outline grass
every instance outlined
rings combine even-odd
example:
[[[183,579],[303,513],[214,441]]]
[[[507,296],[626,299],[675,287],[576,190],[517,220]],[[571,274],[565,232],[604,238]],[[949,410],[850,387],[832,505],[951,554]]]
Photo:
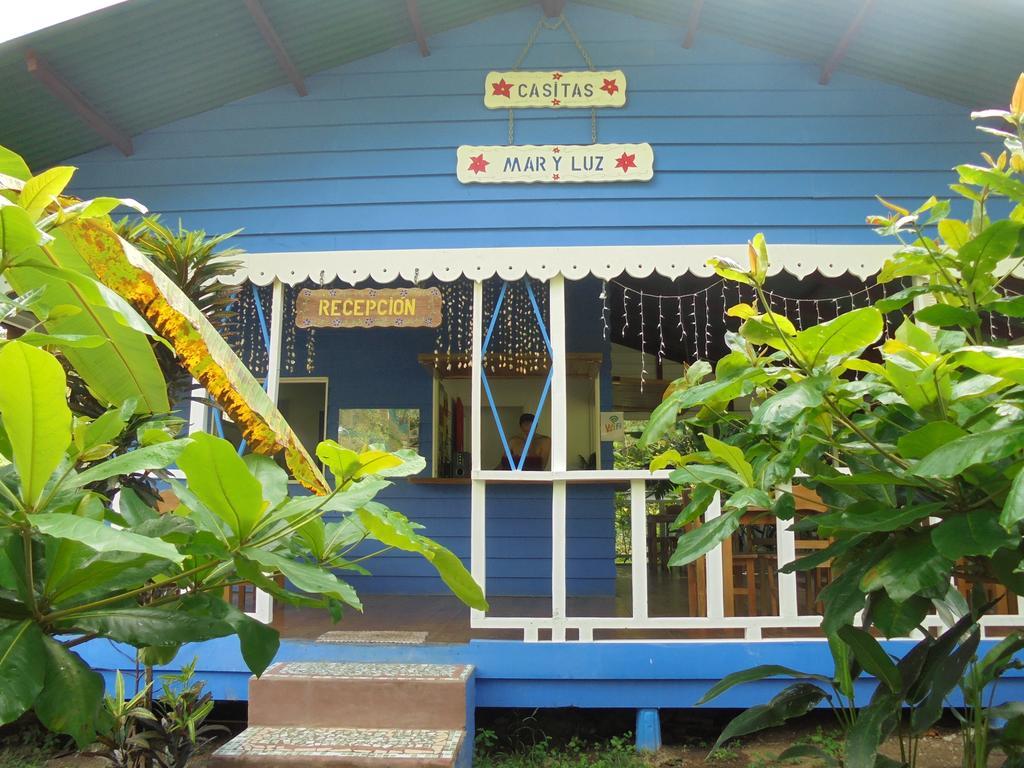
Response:
[[[475,745],[474,764],[477,768],[647,768],[648,762],[636,752],[631,734],[615,737],[603,742],[590,742],[574,737],[562,746],[555,745],[550,737],[532,732],[530,741],[525,742],[520,738],[517,742],[503,747],[494,731],[483,729],[477,732]]]
[[[28,725],[16,729],[12,729],[0,737],[0,768],[42,768],[49,759],[62,752],[72,749],[69,740],[65,737],[50,733],[35,725]]]

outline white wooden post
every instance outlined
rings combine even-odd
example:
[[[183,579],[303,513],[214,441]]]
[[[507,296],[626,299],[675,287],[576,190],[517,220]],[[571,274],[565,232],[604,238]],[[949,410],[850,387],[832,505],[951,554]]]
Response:
[[[283,282],[275,279],[272,290],[272,300],[270,326],[269,330],[270,340],[268,351],[267,389],[267,394],[276,406],[279,394],[283,330],[284,290]]]
[[[284,284],[276,278],[273,283],[270,328],[270,341],[268,350],[267,393],[276,407],[279,395],[283,332],[284,294]],[[255,618],[264,623],[270,623],[273,619],[274,606],[272,595],[257,588],[255,598]]]
[[[798,614],[796,573],[782,573],[782,566],[792,563],[796,558],[795,534],[786,522],[776,519],[776,531],[777,563],[779,569],[777,574],[780,616],[788,618],[795,618]],[[792,485],[779,489],[780,493],[792,493]]]
[[[551,407],[551,469],[555,472],[564,472],[567,468],[567,392],[564,276],[557,274],[549,281],[549,336],[551,343],[552,370]],[[567,593],[566,576],[566,482],[555,480],[552,487],[552,641],[564,641]]]
[[[192,400],[190,404],[188,434],[207,431],[209,414],[209,408],[204,401],[207,399],[208,395],[205,389],[200,386],[192,390]]]
[[[722,547],[721,543],[705,555],[707,595],[707,613],[709,619],[722,619],[724,615],[724,583]],[[721,493],[716,493],[704,516],[706,523],[710,522],[721,515]]]
[[[481,468],[482,440],[481,436],[482,390],[483,285],[482,281],[475,281],[473,289],[471,370],[471,470],[471,574],[486,595],[486,538],[485,483],[476,477]],[[471,624],[485,616],[485,612],[471,608]]]
[[[556,472],[565,471],[567,467],[567,388],[566,363],[564,276],[558,274],[551,278],[549,285],[550,295],[549,307],[550,321],[550,339],[552,348],[551,427],[551,469]]]
[[[566,553],[566,496],[567,490],[565,481],[555,480],[552,486],[552,567],[551,572],[552,604],[552,617],[553,621],[551,641],[564,641],[566,637],[565,622],[567,614]]]
[[[631,513],[632,563],[631,571],[632,583],[632,615],[635,620],[644,621],[648,618],[648,567],[646,493],[646,482],[642,480],[630,480]]]

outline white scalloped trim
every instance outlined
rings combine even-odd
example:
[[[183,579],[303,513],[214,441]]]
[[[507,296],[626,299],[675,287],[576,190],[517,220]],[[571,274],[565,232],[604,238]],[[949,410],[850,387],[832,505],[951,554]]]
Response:
[[[747,262],[747,244],[706,245],[493,248],[469,249],[379,250],[255,253],[245,255],[243,268],[224,282],[239,283],[246,280],[262,286],[277,280],[293,286],[305,281],[329,283],[335,280],[352,285],[368,280],[384,284],[400,279],[414,282],[434,277],[447,282],[463,277],[478,281],[496,276],[512,281],[527,275],[545,281],[558,274],[574,280],[593,275],[606,280],[625,274],[643,278],[655,273],[672,279],[687,274],[706,278],[714,273],[706,262],[715,255],[729,258],[744,266]],[[864,279],[877,272],[894,250],[890,245],[829,245],[783,244],[769,246],[773,273],[784,271],[801,279],[815,272],[829,278],[848,273]]]

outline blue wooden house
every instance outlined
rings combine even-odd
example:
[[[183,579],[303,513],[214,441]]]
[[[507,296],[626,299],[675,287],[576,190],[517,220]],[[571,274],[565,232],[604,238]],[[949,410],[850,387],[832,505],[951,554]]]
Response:
[[[543,0],[215,0],[132,0],[0,45],[4,103],[0,139],[38,167],[58,162],[76,165],[75,194],[135,197],[169,222],[217,233],[241,228],[234,241],[248,252],[239,273],[240,351],[304,440],[380,437],[428,457],[425,473],[391,487],[386,500],[463,558],[491,601],[486,614],[462,607],[421,560],[387,552],[368,563],[372,576],[352,578],[367,607],[336,625],[312,611],[275,606],[266,594],[239,592],[240,604],[282,630],[281,663],[251,688],[253,737],[228,748],[226,763],[269,765],[276,745],[342,762],[355,754],[393,764],[465,764],[475,707],[636,707],[642,742],[655,744],[658,708],[692,706],[714,679],[759,662],[831,672],[815,596],[830,574],[780,574],[777,567],[816,545],[781,526],[744,527],[742,536],[685,569],[667,567],[676,534],[669,526],[680,501],[636,456],[630,436],[686,364],[722,355],[727,306],[750,297],[713,277],[710,256],[745,260],[747,239],[764,231],[771,247],[776,307],[806,325],[884,295],[873,278],[892,248],[863,223],[878,207],[875,195],[915,205],[955,180],[950,168],[994,147],[971,124],[970,109],[1003,105],[1024,63],[1019,42],[1024,10],[1012,2],[748,0]],[[633,181],[538,178],[535,183],[465,183],[459,146],[563,148],[643,144],[654,154],[650,179]],[[577,72],[621,70],[629,84],[621,107],[488,109],[483,101],[490,72]],[[440,295],[441,311],[424,327],[402,322],[382,327],[366,304],[349,306],[360,323],[301,324],[303,296],[355,302],[411,290]],[[250,680],[233,638],[188,648],[218,699],[247,699]],[[736,708],[762,701],[780,686],[770,681],[732,690],[715,705]],[[115,648],[93,642],[83,649],[90,663],[111,671],[125,664]],[[191,427],[230,433],[232,427],[196,406]],[[992,629],[1023,623],[1015,600],[989,620]],[[324,736],[333,726],[365,729],[345,743]],[[406,742],[370,735],[372,728],[405,729]],[[406,682],[405,694],[380,693],[396,679]]]

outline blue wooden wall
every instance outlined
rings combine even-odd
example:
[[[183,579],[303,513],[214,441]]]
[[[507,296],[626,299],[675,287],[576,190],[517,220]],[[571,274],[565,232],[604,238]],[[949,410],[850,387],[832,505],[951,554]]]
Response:
[[[656,155],[656,177],[651,183],[592,185],[460,185],[455,178],[455,147],[460,144],[506,143],[507,115],[482,107],[483,73],[512,66],[539,15],[530,7],[430,37],[431,57],[421,58],[414,43],[309,77],[305,99],[287,85],[135,137],[136,155],[126,159],[110,148],[71,160],[81,168],[74,188],[80,194],[117,194],[135,197],[172,219],[216,232],[243,227],[240,244],[255,251],[609,244],[741,243],[761,229],[776,243],[876,243],[863,217],[878,210],[875,194],[911,201],[944,192],[953,164],[974,159],[979,149],[995,146],[976,134],[966,108],[837,71],[829,87],[817,85],[818,67],[700,32],[693,50],[680,47],[678,29],[595,8],[570,6],[571,20],[598,67],[623,68],[629,79],[628,107],[600,111],[599,141],[652,142]],[[516,143],[587,143],[591,136],[587,111],[526,110],[518,113]],[[539,68],[582,67],[580,55],[563,31],[544,31],[523,66]]]
[[[434,353],[435,336],[432,330],[380,328],[318,331],[314,375],[329,377],[327,437],[336,438],[339,408],[417,408],[421,410],[420,453],[428,458],[432,452],[431,433],[432,383],[430,374],[417,360],[417,355]],[[488,595],[546,595],[551,593],[551,490],[546,487],[489,486],[487,494]],[[613,595],[615,589],[613,492],[609,486],[571,487],[567,503],[567,588],[570,595]],[[400,480],[380,495],[381,500],[425,526],[424,533],[449,548],[470,567],[470,489],[468,485],[426,485]],[[610,359],[600,320],[599,280],[591,278],[567,285],[567,351],[605,354],[601,390],[604,410],[611,407]],[[368,578],[346,573],[340,575],[365,593],[400,594],[432,594],[448,592],[430,565],[420,556],[394,551],[365,563],[373,576]],[[304,349],[297,353],[297,370],[305,371]],[[380,545],[364,547],[361,552],[375,551]]]
[[[944,192],[953,164],[972,159],[991,142],[980,141],[965,108],[838,72],[828,87],[817,85],[818,67],[702,33],[691,51],[680,47],[678,29],[595,8],[570,7],[571,20],[598,67],[623,69],[629,79],[628,107],[599,113],[599,141],[652,142],[657,160],[653,182],[597,185],[460,185],[455,178],[455,146],[507,142],[507,114],[482,107],[485,71],[511,67],[539,16],[533,7],[505,14],[430,38],[431,57],[421,58],[414,43],[309,78],[306,99],[284,86],[134,137],[136,154],[128,159],[107,148],[70,160],[80,167],[73,189],[82,196],[109,194],[135,197],[171,221],[214,232],[243,228],[236,242],[251,251],[742,242],[761,229],[776,243],[876,243],[863,217],[878,210],[875,193],[908,202]],[[430,382],[414,355],[432,351],[432,337],[424,332],[352,331],[320,360],[318,374],[331,376],[329,434],[334,434],[338,407],[430,406]],[[540,489],[496,489],[490,509],[490,594],[548,594],[550,572],[549,507]],[[593,488],[570,497],[570,593],[607,595],[613,586],[610,496]],[[462,557],[468,557],[468,489],[405,485],[394,488],[388,497]],[[518,112],[516,143],[585,143],[591,141],[588,112],[527,110]],[[375,578],[358,586],[373,591],[441,591],[441,584],[419,560],[395,555],[374,563]],[[581,56],[562,30],[543,32],[523,65],[528,68],[582,67]],[[599,331],[593,290],[586,301],[570,303],[580,328]],[[585,337],[573,348],[590,352],[604,347]],[[421,450],[430,455],[429,435],[424,435]],[[536,497],[525,504],[513,494]]]

